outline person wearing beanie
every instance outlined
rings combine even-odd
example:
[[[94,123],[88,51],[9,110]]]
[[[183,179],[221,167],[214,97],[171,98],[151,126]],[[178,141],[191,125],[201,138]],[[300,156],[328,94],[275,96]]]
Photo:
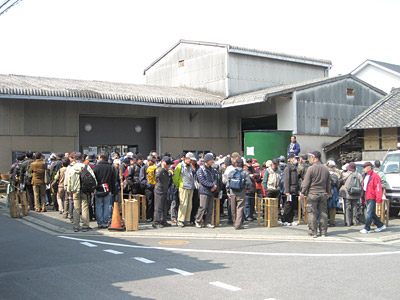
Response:
[[[197,174],[199,185],[200,203],[195,220],[195,224],[197,228],[201,228],[201,222],[204,217],[205,219],[205,223],[207,228],[214,228],[214,225],[211,224],[212,213],[213,211],[214,193],[217,188],[217,175],[215,171],[212,167],[214,162],[214,158],[212,153],[207,153],[204,157],[204,164],[198,169]]]

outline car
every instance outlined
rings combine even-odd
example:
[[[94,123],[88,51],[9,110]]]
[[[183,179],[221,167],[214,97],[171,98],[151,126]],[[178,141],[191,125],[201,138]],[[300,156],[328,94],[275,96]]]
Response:
[[[386,196],[390,202],[390,216],[397,216],[400,210],[400,150],[395,151],[391,151],[387,153],[382,164],[380,171],[385,173],[387,184],[386,192]]]

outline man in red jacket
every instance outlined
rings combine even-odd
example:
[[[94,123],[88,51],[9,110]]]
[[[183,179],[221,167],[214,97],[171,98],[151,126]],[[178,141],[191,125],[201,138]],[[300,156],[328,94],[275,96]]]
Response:
[[[375,212],[376,203],[382,203],[382,193],[381,180],[378,174],[373,171],[372,163],[366,162],[363,166],[364,173],[363,186],[363,199],[365,200],[367,207],[367,214],[366,218],[365,227],[359,232],[362,234],[366,234],[370,233],[370,226],[373,220],[377,227],[374,232],[379,232],[387,228],[383,223],[382,223],[378,217]]]

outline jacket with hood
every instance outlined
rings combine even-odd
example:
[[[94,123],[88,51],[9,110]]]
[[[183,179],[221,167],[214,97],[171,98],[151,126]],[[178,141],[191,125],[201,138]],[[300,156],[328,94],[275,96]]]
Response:
[[[77,161],[68,171],[68,177],[67,192],[70,193],[76,194],[80,193],[81,188],[80,179],[80,175],[82,171],[86,166],[81,162]],[[97,182],[96,177],[92,169],[93,168],[91,168],[87,166],[89,173],[93,176],[96,181],[97,186]]]

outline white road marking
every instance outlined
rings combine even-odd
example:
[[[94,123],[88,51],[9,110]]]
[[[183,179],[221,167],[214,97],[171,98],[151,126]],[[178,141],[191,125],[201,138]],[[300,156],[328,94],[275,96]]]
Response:
[[[99,247],[97,245],[87,242],[81,242],[80,244],[84,245],[88,247]]]
[[[155,263],[155,262],[142,257],[135,257],[132,259],[134,259],[141,262],[148,264]]]
[[[182,270],[174,268],[167,268],[166,270],[180,274],[184,276],[189,276],[194,274],[183,270]]]
[[[112,243],[100,241],[84,239],[77,238],[66,236],[57,236],[64,239],[68,239],[78,241],[85,241],[98,244],[129,248],[142,249],[161,250],[165,251],[178,252],[208,253],[228,254],[243,255],[266,256],[271,256],[298,257],[353,257],[372,256],[393,255],[400,254],[400,251],[375,252],[369,253],[307,253],[288,253],[254,252],[235,251],[221,250],[194,249],[178,248],[156,247],[131,245],[116,243]]]
[[[229,290],[234,291],[238,291],[242,289],[237,287],[236,287],[217,281],[213,282],[210,282],[210,284],[215,286],[223,288]]]
[[[115,250],[108,249],[106,250],[102,250],[105,252],[117,255],[122,254],[124,254],[124,252],[115,251]]]

